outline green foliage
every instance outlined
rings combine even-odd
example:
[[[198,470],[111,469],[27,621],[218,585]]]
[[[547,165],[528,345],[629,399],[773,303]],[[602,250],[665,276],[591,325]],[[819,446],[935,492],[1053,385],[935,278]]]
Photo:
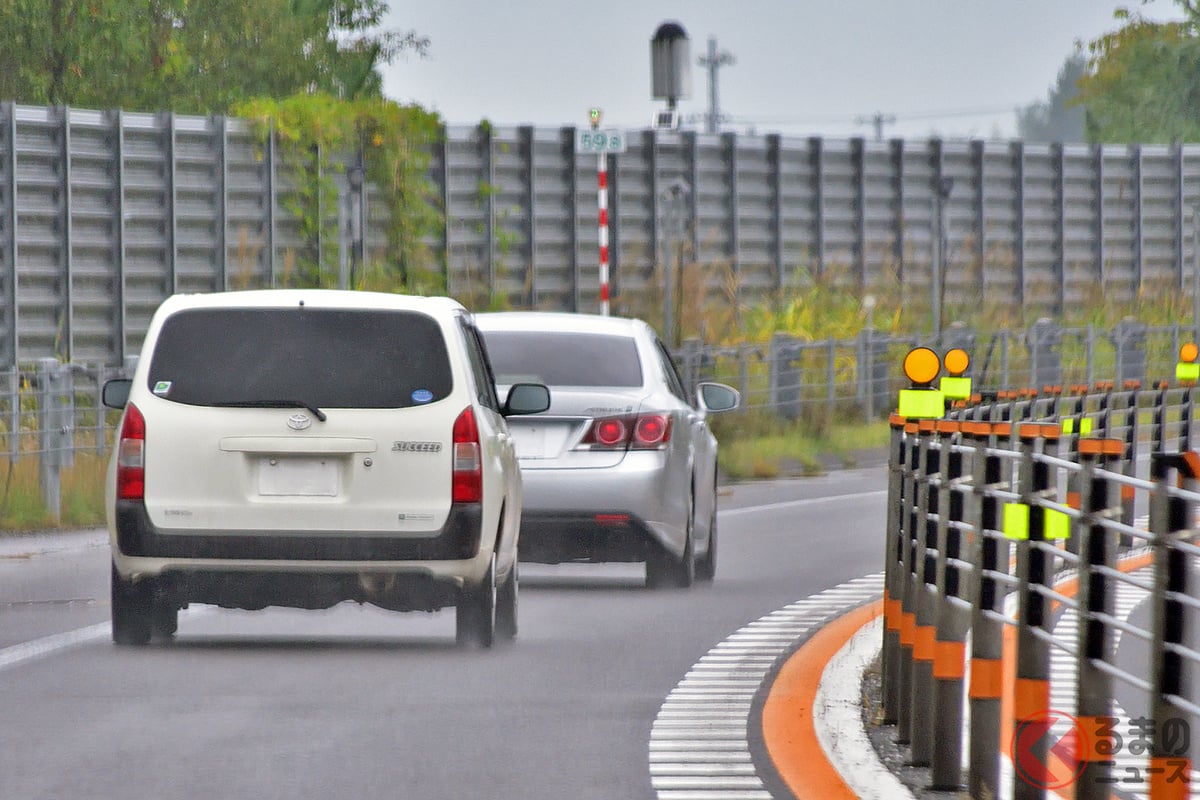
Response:
[[[292,176],[297,188],[285,197],[285,206],[296,215],[308,250],[296,255],[285,275],[285,286],[334,286],[337,275],[321,273],[321,263],[336,263],[336,214],[331,214],[339,198],[334,176],[361,153],[366,180],[378,190],[387,208],[386,251],[370,255],[355,279],[355,288],[432,294],[443,290],[442,272],[425,242],[442,218],[430,199],[432,191],[427,179],[431,141],[440,135],[439,117],[420,108],[377,98],[343,100],[324,94],[300,94],[282,100],[256,99],[234,106],[233,113],[253,120],[264,143],[272,130],[282,162],[301,165]],[[320,253],[318,242],[328,250]]]
[[[1079,81],[1087,73],[1088,59],[1081,51],[1068,56],[1059,72],[1055,85],[1050,88],[1047,98],[1018,110],[1018,134],[1024,141],[1039,142],[1085,142],[1085,111],[1077,101],[1079,94]]]
[[[26,103],[206,114],[226,112],[232,105],[257,96],[283,97],[299,92],[323,92],[346,98],[381,97],[381,80],[377,68],[405,51],[425,52],[429,41],[411,32],[377,30],[387,8],[385,0],[169,0],[0,0],[0,97]]]
[[[1126,143],[1200,141],[1200,119],[1194,112],[1200,105],[1200,38],[1197,34],[1200,13],[1192,2],[1176,0],[1188,16],[1184,22],[1159,23],[1120,8],[1114,16],[1123,26],[1088,44],[1088,72],[1079,82],[1081,99],[1087,111],[1088,136],[1091,141]]]

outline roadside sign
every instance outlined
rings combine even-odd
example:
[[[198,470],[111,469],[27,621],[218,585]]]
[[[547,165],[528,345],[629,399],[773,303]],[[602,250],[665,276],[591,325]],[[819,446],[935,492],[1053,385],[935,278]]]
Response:
[[[618,129],[595,130],[591,129],[578,129],[576,139],[576,151],[581,154],[622,153],[626,151],[626,138],[624,132]]]

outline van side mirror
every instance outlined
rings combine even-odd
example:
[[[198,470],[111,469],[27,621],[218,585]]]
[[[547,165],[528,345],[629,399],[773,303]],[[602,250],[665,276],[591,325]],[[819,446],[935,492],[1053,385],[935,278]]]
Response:
[[[127,404],[132,385],[132,380],[121,378],[106,381],[102,390],[102,402],[105,407],[116,409],[123,409]]]
[[[539,413],[547,410],[550,405],[550,396],[549,389],[542,384],[526,383],[517,383],[510,388],[502,412],[503,416],[513,416]]]

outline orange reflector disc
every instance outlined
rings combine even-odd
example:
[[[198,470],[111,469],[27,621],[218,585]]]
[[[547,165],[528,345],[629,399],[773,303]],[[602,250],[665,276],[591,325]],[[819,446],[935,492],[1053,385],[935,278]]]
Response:
[[[943,361],[946,371],[953,376],[959,376],[965,372],[969,365],[969,356],[964,349],[955,348],[948,351],[945,355]]]
[[[1189,342],[1182,345],[1179,352],[1180,360],[1186,362],[1195,362],[1200,355],[1200,348],[1195,343]]]

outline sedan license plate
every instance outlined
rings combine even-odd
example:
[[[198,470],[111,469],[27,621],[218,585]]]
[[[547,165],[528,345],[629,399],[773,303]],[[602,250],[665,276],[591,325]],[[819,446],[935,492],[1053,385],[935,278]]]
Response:
[[[338,473],[336,461],[331,459],[279,458],[269,458],[260,460],[258,475],[258,484],[259,494],[265,496],[338,496]]]
[[[544,427],[522,426],[513,426],[510,430],[517,457],[525,459],[539,459],[545,457],[545,446],[546,432]]]

